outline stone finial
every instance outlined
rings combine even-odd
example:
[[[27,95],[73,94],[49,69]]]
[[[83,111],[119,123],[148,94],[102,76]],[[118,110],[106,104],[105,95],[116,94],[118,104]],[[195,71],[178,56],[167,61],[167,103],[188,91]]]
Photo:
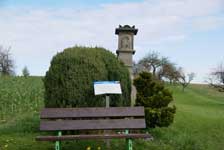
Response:
[[[128,25],[123,25],[125,26],[119,25],[119,28],[116,28],[115,33],[115,34],[119,34],[121,32],[125,32],[134,33],[132,34],[136,35],[138,31],[138,29],[136,29],[134,25],[132,27]]]

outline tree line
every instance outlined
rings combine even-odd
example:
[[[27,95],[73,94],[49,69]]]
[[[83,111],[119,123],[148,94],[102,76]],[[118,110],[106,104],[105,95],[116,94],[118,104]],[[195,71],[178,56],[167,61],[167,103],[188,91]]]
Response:
[[[152,51],[145,56],[136,63],[134,61],[133,66],[133,70],[134,76],[136,76],[141,72],[145,71],[146,72],[151,72],[153,76],[160,80],[168,82],[171,84],[178,84],[182,85],[183,92],[185,89],[191,82],[194,78],[195,77],[195,73],[191,72],[192,73],[186,73],[182,67],[179,67],[174,63],[167,57],[161,56],[158,52]],[[224,92],[224,62],[220,62],[209,74],[209,78],[206,82],[212,87],[216,89],[221,92]]]
[[[177,65],[171,61],[168,57],[160,56],[161,55],[157,52],[153,51],[149,53],[146,56],[141,59],[136,63],[135,62],[133,66],[133,70],[134,76],[136,76],[141,72],[145,71],[146,72],[151,72],[154,77],[160,80],[168,82],[171,84],[181,84],[182,86],[182,90],[184,91],[185,89],[195,77],[195,73],[185,73],[183,68],[181,67],[177,67]]]

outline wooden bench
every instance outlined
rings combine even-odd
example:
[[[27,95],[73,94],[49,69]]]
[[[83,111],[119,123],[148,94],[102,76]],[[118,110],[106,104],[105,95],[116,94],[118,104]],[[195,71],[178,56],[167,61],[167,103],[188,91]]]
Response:
[[[55,141],[55,150],[60,150],[60,141],[70,140],[105,139],[113,139],[117,138],[122,139],[126,139],[127,145],[128,150],[132,150],[132,139],[141,138],[148,138],[152,137],[148,134],[138,132],[139,129],[143,129],[147,127],[146,126],[144,116],[144,107],[112,107],[108,108],[99,107],[95,108],[45,108],[41,111],[40,116],[41,121],[40,122],[40,131],[57,131],[59,135],[49,136],[40,136],[36,137],[36,141]],[[116,132],[98,132],[102,134],[90,134],[68,135],[62,135],[62,131],[73,131],[71,130],[85,131],[85,130],[89,131],[96,130],[115,130]],[[129,130],[136,130],[138,131],[134,133],[130,133]],[[121,134],[117,131],[123,131]]]

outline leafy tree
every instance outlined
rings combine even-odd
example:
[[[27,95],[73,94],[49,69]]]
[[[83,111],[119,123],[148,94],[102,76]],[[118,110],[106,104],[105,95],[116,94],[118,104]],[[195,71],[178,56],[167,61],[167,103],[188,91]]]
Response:
[[[6,49],[1,46],[0,47],[0,74],[3,75],[7,75],[5,76],[12,75],[15,73],[14,70],[14,62],[11,56],[10,52],[10,48]]]
[[[28,70],[27,66],[25,66],[22,71],[23,76],[26,78],[30,76],[29,70]]]
[[[130,105],[131,83],[128,69],[124,65],[123,63],[118,60],[114,54],[108,51],[103,48],[73,47],[72,48],[68,48],[54,56],[51,62],[51,65],[45,76],[44,80],[45,92],[45,107],[78,107],[105,106],[105,96],[94,96],[93,82],[96,81],[108,80],[112,80],[121,81],[122,95],[110,95],[110,102],[111,106],[126,106]]]
[[[176,111],[176,107],[174,106],[170,107],[169,104],[173,99],[171,92],[167,89],[165,88],[163,83],[157,79],[150,73],[146,72],[143,72],[139,74],[139,76],[134,80],[134,84],[137,90],[137,94],[136,105],[139,106],[144,106],[145,108],[146,123],[148,128],[153,128],[157,126],[160,127],[166,127],[170,125],[173,121],[174,119],[174,115]]]

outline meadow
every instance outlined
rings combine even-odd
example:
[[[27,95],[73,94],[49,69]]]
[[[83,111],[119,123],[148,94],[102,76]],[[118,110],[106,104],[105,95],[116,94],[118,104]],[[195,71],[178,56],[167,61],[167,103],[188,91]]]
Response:
[[[192,85],[183,92],[180,86],[176,86],[166,85],[173,93],[175,99],[173,103],[177,106],[177,111],[174,122],[169,128],[157,128],[148,130],[154,137],[154,141],[138,140],[134,140],[134,150],[204,150],[224,150],[224,93],[220,93],[210,88],[206,85]],[[39,110],[44,107],[43,101],[44,97],[44,93],[42,77],[31,77],[27,78],[21,77],[6,77],[4,78],[0,78],[0,150],[49,150],[54,149],[54,143],[48,142],[36,142],[35,137],[41,134],[38,129],[39,127]],[[74,149],[81,150],[85,150],[87,146],[91,146],[91,150],[95,150],[100,146],[102,150],[106,150],[104,142],[99,140],[95,141],[90,140],[86,141],[62,142],[63,150],[69,150]],[[111,145],[111,149],[125,150],[125,140],[112,140]]]

